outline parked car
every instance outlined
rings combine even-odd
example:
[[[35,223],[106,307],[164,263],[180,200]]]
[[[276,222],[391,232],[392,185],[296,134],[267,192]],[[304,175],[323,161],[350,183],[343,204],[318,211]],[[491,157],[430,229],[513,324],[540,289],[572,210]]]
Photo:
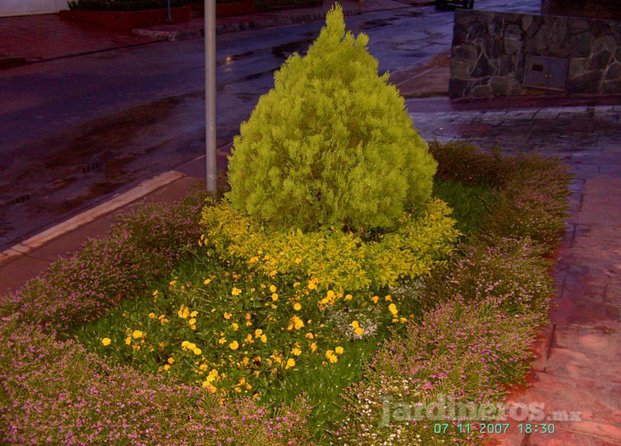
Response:
[[[474,5],[474,0],[435,0],[435,7],[438,9],[445,9],[449,5],[455,5],[460,6],[465,9],[472,9]]]

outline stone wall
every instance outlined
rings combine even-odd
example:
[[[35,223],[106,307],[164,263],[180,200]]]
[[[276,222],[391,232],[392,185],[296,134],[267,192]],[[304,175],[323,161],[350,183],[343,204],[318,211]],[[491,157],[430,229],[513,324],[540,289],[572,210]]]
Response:
[[[621,94],[621,21],[595,19],[574,17],[544,16],[526,14],[457,10],[455,14],[454,35],[451,56],[449,94],[451,98],[462,98],[548,94],[567,96]],[[528,56],[543,56],[567,61],[566,81],[557,91],[523,86],[526,69],[526,61]]]

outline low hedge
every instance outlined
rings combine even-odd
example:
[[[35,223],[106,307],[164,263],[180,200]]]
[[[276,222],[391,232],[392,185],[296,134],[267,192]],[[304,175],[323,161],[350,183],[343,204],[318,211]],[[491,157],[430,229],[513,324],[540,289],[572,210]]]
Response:
[[[293,276],[305,276],[317,282],[317,287],[324,290],[332,289],[338,292],[352,292],[363,289],[378,289],[395,284],[406,277],[413,278],[428,274],[435,265],[441,264],[452,250],[453,243],[461,233],[453,228],[455,221],[449,216],[451,211],[443,201],[431,200],[426,209],[414,215],[404,213],[399,219],[397,231],[376,235],[374,240],[364,240],[355,234],[336,230],[329,230],[309,232],[268,230],[260,226],[249,218],[233,209],[227,202],[214,206],[205,206],[202,222],[205,227],[205,243],[211,244],[222,258],[237,259],[268,274],[272,272]]]
[[[5,445],[26,445],[59,444],[70,446],[102,444],[167,445],[204,445],[213,446],[227,444],[262,446],[301,444],[313,445],[304,426],[310,409],[301,399],[292,405],[276,407],[272,410],[261,407],[253,400],[245,398],[232,401],[218,400],[199,387],[180,384],[163,376],[142,374],[131,367],[108,364],[96,355],[87,353],[82,346],[72,341],[59,341],[32,324],[18,321],[15,317],[0,318],[0,437]]]
[[[164,277],[184,258],[191,253],[201,233],[199,222],[200,210],[203,204],[204,193],[194,193],[182,202],[171,205],[146,205],[116,218],[106,238],[88,240],[74,255],[54,261],[45,273],[29,281],[18,291],[6,299],[7,303],[0,307],[0,316],[17,313],[21,320],[36,324],[62,335],[69,332],[75,327],[98,318],[109,308],[129,297],[143,294],[145,288],[158,279]]]

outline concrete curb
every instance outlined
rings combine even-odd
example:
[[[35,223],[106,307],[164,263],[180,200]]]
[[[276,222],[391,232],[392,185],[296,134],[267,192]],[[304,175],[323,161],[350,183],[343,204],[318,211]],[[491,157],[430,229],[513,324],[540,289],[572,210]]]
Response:
[[[186,176],[185,174],[173,170],[144,181],[132,189],[124,193],[115,195],[113,198],[101,204],[52,227],[4,251],[0,252],[0,266],[10,262],[13,258],[22,256],[40,247],[54,239],[62,235],[85,225],[97,219],[129,204],[153,192]]]

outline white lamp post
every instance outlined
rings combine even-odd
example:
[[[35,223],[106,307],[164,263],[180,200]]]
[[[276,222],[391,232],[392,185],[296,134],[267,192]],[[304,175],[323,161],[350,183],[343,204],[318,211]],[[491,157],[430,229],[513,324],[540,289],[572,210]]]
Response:
[[[205,95],[206,105],[205,109],[206,115],[206,184],[208,193],[214,198],[217,193],[216,121],[216,22],[215,17],[216,15],[215,0],[205,0],[205,11],[204,15],[205,23]]]

